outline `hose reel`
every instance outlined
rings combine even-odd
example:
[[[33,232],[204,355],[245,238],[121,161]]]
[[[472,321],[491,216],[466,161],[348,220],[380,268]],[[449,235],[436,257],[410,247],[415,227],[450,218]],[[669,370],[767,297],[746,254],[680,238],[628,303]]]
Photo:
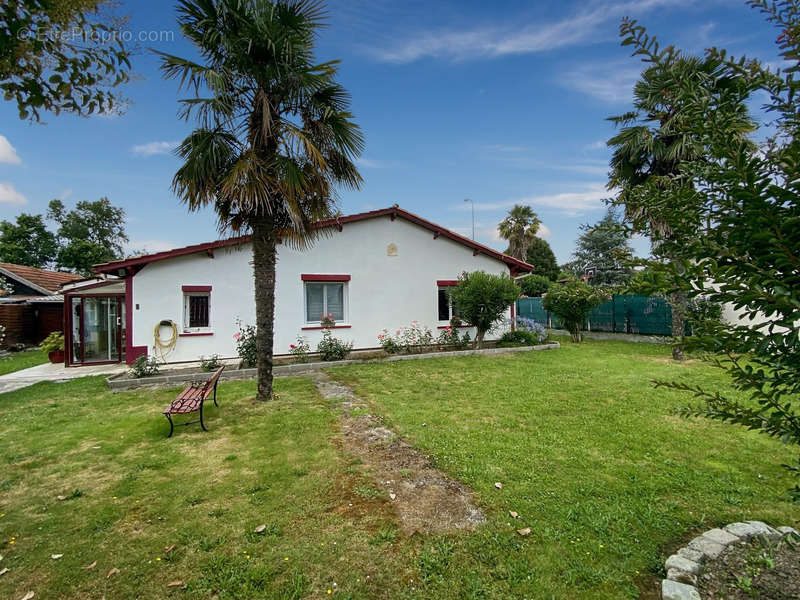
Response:
[[[178,326],[173,320],[162,320],[154,327],[154,355],[156,352],[160,355],[162,362],[166,362],[166,357],[175,347],[178,337]],[[170,328],[171,333],[170,337],[165,339],[161,337],[161,332],[162,328]]]

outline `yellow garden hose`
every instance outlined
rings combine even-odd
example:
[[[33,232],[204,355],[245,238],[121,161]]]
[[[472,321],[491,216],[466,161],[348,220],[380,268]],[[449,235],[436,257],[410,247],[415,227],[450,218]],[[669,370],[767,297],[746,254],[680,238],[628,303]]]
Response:
[[[176,323],[170,320],[162,320],[154,327],[154,354],[156,350],[160,354],[162,362],[166,362],[166,357],[175,347],[178,337],[178,327]],[[172,332],[170,338],[164,342],[160,335],[160,331],[162,327],[170,327]]]

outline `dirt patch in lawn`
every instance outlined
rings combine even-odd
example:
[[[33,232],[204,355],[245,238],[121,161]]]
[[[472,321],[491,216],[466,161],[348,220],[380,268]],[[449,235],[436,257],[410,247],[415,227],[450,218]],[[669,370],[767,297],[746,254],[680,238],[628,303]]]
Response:
[[[484,521],[483,513],[476,507],[471,492],[462,484],[448,477],[433,467],[427,457],[383,425],[380,418],[368,413],[368,405],[355,396],[350,388],[335,381],[322,372],[316,372],[314,378],[319,392],[325,397],[340,400],[343,411],[339,423],[345,451],[359,458],[377,486],[387,494],[390,505],[395,509],[401,528],[409,534],[416,532],[436,533],[473,528]]]
[[[800,543],[783,541],[775,544],[757,538],[748,543],[732,545],[717,559],[705,565],[697,587],[702,599],[748,600],[755,597],[764,600],[800,600]]]

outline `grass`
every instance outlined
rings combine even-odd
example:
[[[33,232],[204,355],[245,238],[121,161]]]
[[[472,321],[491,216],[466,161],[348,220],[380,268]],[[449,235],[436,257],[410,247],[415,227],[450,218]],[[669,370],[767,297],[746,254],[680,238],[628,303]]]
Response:
[[[14,372],[48,362],[48,358],[47,353],[39,349],[32,349],[19,352],[13,352],[0,359],[0,375],[3,375]]]
[[[108,598],[321,598],[395,598],[632,598],[658,574],[667,553],[699,529],[747,517],[797,526],[797,507],[785,500],[790,477],[779,467],[792,453],[775,441],[725,425],[675,417],[672,410],[686,400],[674,391],[651,389],[653,377],[684,377],[693,382],[724,386],[724,376],[702,364],[672,365],[666,347],[591,341],[578,347],[567,343],[560,351],[489,357],[447,358],[334,368],[330,374],[353,385],[396,431],[429,454],[437,466],[472,487],[488,521],[475,532],[436,536],[406,535],[397,527],[387,495],[359,462],[343,454],[337,445],[336,406],[320,398],[307,378],[277,380],[278,400],[265,405],[255,403],[253,382],[229,382],[220,386],[221,408],[207,411],[208,434],[195,427],[177,428],[174,439],[164,439],[168,424],[160,414],[176,390],[109,393],[100,377],[38,385],[0,396],[0,566],[11,570],[0,578],[0,597],[14,599],[33,589],[37,599]],[[523,539],[513,531],[530,525],[533,534]],[[520,512],[520,520],[509,519],[508,510]]]

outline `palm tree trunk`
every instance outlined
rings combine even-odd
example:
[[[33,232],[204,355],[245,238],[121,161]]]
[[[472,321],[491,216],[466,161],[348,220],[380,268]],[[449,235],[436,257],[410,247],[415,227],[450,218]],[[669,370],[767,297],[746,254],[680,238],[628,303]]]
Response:
[[[266,216],[260,216],[252,222],[253,231],[252,240],[257,334],[256,338],[257,358],[257,400],[267,401],[273,399],[273,356],[276,268],[277,256],[275,231],[271,218]]]
[[[486,331],[476,328],[476,332],[475,347],[477,349],[482,349],[483,347],[484,338]]]
[[[681,342],[685,333],[685,323],[688,310],[688,305],[687,296],[685,292],[680,291],[670,294],[669,302],[671,307],[672,319],[671,331],[675,342],[672,348],[672,356],[675,361],[682,361],[684,358],[684,348]]]

